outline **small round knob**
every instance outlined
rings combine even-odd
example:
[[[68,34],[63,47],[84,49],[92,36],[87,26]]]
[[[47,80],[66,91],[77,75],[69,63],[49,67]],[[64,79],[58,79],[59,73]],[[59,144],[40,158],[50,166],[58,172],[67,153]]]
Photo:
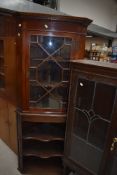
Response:
[[[47,30],[48,26],[46,23],[44,26]]]

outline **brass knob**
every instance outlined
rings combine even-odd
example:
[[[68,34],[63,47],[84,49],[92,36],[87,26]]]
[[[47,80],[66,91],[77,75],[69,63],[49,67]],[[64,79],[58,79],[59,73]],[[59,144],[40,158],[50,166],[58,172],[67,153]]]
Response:
[[[117,138],[115,138],[117,137],[113,138],[113,142],[112,142],[110,150],[113,151],[115,148],[115,143],[117,143]]]

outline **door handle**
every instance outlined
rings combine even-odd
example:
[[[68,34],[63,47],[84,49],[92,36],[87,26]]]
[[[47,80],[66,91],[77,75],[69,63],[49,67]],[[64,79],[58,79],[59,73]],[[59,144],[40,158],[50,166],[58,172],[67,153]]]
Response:
[[[117,138],[115,138],[117,137],[113,138],[113,142],[112,142],[110,150],[113,151],[115,148],[115,143],[117,143]]]

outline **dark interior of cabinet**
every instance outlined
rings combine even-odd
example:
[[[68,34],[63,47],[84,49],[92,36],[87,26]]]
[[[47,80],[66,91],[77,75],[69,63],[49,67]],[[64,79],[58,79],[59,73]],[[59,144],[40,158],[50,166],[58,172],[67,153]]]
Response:
[[[42,174],[47,175],[62,175],[63,173],[63,169],[62,160],[58,157],[51,158],[47,159],[43,159],[35,157],[24,157],[23,162],[24,160],[24,173],[29,174],[27,173],[31,174],[36,175]]]
[[[56,157],[62,157],[63,155],[63,142],[61,141],[62,142],[58,141],[51,141],[44,143],[46,142],[31,140],[26,140],[28,141],[23,141],[23,155],[29,157],[27,156],[32,156],[30,155],[37,157],[43,158]]]
[[[54,123],[38,123],[24,122],[23,125],[23,138],[24,140],[33,139],[43,141],[50,141],[54,140],[58,141],[56,140],[64,141],[65,128],[65,124],[63,123],[58,124]]]
[[[4,67],[4,40],[0,39],[0,88],[4,88],[5,86],[5,80]]]

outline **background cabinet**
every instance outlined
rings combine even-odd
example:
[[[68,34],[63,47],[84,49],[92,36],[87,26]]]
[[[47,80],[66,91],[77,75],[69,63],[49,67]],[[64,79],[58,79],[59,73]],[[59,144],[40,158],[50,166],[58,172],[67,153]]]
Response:
[[[16,87],[16,82],[17,84],[16,77],[16,66],[17,68],[16,59],[16,43],[15,30],[14,32],[15,24],[13,18],[7,14],[5,15],[4,15],[0,13],[0,22],[1,26],[0,31],[0,138],[2,138],[5,143],[10,146],[10,148],[17,152],[17,140],[16,113],[17,100]],[[14,26],[14,28],[11,29],[11,26]]]
[[[113,139],[117,136],[116,134],[117,124],[116,119],[117,107],[116,109],[117,102],[116,95],[117,87],[116,70],[117,66],[113,64],[102,64],[99,62],[95,63],[92,61],[83,61],[75,61],[71,63],[71,73],[70,94],[69,101],[70,99],[68,114],[67,127],[67,131],[65,147],[65,161],[67,166],[74,170],[80,175],[87,175],[92,174],[103,175],[116,174],[117,172],[116,168],[114,167],[116,163],[116,153],[114,153],[116,142],[116,138],[114,144]],[[113,159],[113,166],[112,163],[112,158]],[[111,166],[114,168],[111,170]]]

